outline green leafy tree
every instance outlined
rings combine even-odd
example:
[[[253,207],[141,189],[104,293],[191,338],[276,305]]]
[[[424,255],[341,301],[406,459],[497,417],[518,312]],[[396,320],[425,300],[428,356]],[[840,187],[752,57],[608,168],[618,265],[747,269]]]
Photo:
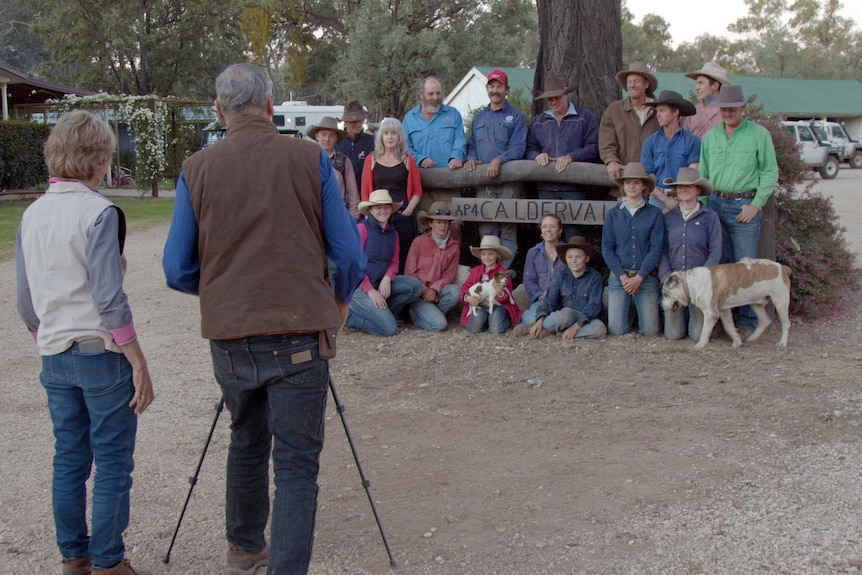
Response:
[[[108,3],[95,0],[32,0],[37,8],[33,25],[51,51],[49,77],[69,84],[116,93],[139,95],[181,96],[192,98],[211,98],[213,79],[228,63],[245,60],[239,27],[240,5],[229,0],[118,0]]]
[[[670,24],[661,16],[651,13],[646,14],[641,20],[639,24],[635,24],[633,13],[625,6],[622,12],[623,61],[625,65],[636,60],[645,62],[654,70],[662,70],[672,56],[674,51],[671,44]]]
[[[746,0],[748,13],[730,25],[729,30],[745,37],[735,45],[736,50],[734,71],[738,73],[776,77],[838,78],[858,78],[862,45],[853,20],[841,17],[838,13],[842,6],[840,0],[794,0],[792,4],[785,0]]]
[[[430,74],[436,74],[444,84],[444,90],[451,88],[471,66],[492,60],[494,65],[523,65],[531,63],[524,52],[525,39],[535,45],[535,10],[528,0],[497,0],[484,4],[463,0],[403,0],[399,2],[385,2],[381,0],[365,0],[345,21],[344,46],[334,46],[339,39],[330,38],[332,70],[326,86],[321,86],[319,92],[335,100],[358,99],[385,115],[400,117],[416,101],[419,79]]]
[[[0,62],[26,73],[31,74],[38,74],[41,62],[45,60],[45,49],[42,40],[32,29],[33,8],[26,0],[6,0],[0,10]]]

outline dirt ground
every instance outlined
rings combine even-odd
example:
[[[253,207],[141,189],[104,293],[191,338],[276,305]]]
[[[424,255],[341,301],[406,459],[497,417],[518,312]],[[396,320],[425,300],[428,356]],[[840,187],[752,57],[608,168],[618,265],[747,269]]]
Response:
[[[408,327],[387,340],[349,331],[331,368],[334,382],[397,568],[392,570],[336,409],[329,404],[312,574],[378,574],[831,573],[857,572],[862,560],[862,530],[858,517],[862,393],[860,386],[862,299],[858,293],[833,322],[793,323],[787,349],[775,348],[779,330],[772,326],[759,341],[732,351],[727,337],[715,338],[704,352],[693,351],[693,343],[630,335],[599,341],[533,340],[511,336],[469,335],[452,320],[450,332],[435,334]],[[126,287],[156,387],[157,400],[140,419],[131,522],[126,539],[133,564],[161,574],[221,574],[224,556],[223,513],[224,465],[229,430],[227,412],[220,418],[168,565],[162,564],[218,401],[207,345],[200,337],[197,300],[166,289],[159,262],[167,227],[159,226],[129,236]],[[14,262],[1,262],[0,382],[0,574],[59,572],[50,505],[52,439],[44,392],[38,384],[38,355],[14,308]],[[810,538],[792,522],[808,508],[819,512]],[[831,458],[831,471],[814,474],[827,485],[803,491],[824,458]],[[766,532],[747,531],[777,514],[779,526]],[[789,499],[778,508],[762,503],[777,493]],[[751,506],[765,506],[755,517]]]

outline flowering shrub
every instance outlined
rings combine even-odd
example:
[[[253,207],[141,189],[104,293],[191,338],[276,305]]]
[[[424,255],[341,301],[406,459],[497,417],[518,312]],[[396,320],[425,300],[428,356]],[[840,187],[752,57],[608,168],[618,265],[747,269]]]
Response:
[[[801,160],[795,138],[780,126],[780,118],[772,114],[765,114],[759,107],[746,112],[747,117],[766,127],[771,133],[779,166],[779,181],[775,196],[777,216],[776,227],[776,259],[791,268],[791,313],[812,319],[828,317],[840,312],[846,293],[859,288],[854,255],[848,251],[843,228],[838,225],[838,218],[830,199],[813,190],[816,180],[806,177],[810,170]]]
[[[159,182],[166,167],[166,135],[168,131],[168,107],[161,98],[154,96],[117,96],[101,92],[90,96],[65,95],[62,99],[48,101],[56,105],[58,112],[63,113],[76,109],[114,109],[128,125],[134,138],[136,157],[135,179],[141,189],[151,188]]]

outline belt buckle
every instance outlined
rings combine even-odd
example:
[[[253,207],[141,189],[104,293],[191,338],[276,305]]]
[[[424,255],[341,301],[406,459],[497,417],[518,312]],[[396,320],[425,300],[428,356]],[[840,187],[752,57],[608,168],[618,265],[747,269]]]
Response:
[[[637,271],[627,271],[625,272],[627,277],[632,278],[636,276],[637,275]]]

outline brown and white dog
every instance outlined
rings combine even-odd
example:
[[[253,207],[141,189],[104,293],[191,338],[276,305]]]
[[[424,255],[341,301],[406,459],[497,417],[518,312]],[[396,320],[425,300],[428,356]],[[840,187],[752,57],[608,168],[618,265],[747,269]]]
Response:
[[[740,262],[703,267],[670,274],[662,285],[663,307],[668,312],[676,311],[680,307],[692,304],[703,312],[704,318],[702,333],[695,349],[703,349],[708,342],[714,326],[719,317],[726,332],[733,340],[733,349],[742,343],[733,321],[731,309],[749,304],[758,317],[757,329],[745,340],[749,342],[757,340],[771,322],[765,308],[767,303],[772,302],[781,320],[782,334],[777,346],[786,347],[790,325],[789,316],[790,290],[790,268],[771,260],[743,258]]]
[[[511,269],[504,272],[495,272],[488,281],[476,283],[468,289],[468,294],[479,298],[480,303],[484,300],[488,300],[489,314],[493,312],[494,307],[497,295],[495,285],[498,285],[505,289],[508,278],[515,274]],[[478,306],[469,306],[468,317],[472,315],[478,315]]]

